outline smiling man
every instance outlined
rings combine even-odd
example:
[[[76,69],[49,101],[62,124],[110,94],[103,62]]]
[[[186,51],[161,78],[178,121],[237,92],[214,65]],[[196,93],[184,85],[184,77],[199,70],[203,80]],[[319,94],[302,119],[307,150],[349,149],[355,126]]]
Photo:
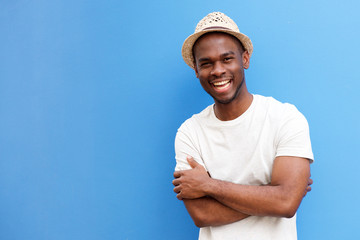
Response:
[[[185,40],[182,50],[183,59],[193,69],[203,88],[214,99],[214,103],[184,122],[178,130],[175,141],[176,163],[173,184],[177,198],[183,201],[195,224],[200,228],[199,239],[217,239],[288,240],[297,239],[296,226],[296,212],[306,192],[311,190],[310,165],[313,159],[307,120],[293,105],[281,103],[272,98],[252,94],[247,90],[244,70],[249,68],[253,47],[249,38],[240,32],[236,24],[223,13],[215,12],[208,15],[199,22],[194,33]]]

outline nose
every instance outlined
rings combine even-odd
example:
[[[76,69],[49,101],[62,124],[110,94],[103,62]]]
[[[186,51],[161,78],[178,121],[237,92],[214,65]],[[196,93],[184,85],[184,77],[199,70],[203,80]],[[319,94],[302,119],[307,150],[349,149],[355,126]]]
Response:
[[[220,61],[216,61],[213,66],[213,67],[211,71],[211,75],[213,75],[217,77],[221,77],[226,71],[223,65]]]

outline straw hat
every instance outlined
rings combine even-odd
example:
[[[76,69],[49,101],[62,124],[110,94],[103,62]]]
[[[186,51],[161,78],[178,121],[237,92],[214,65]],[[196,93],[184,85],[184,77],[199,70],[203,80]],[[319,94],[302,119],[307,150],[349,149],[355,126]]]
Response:
[[[251,40],[245,35],[240,32],[235,22],[230,18],[224,14],[220,12],[213,12],[204,17],[196,26],[194,34],[190,35],[184,42],[182,48],[182,54],[183,58],[187,65],[194,69],[195,68],[194,64],[193,51],[192,53],[193,46],[197,39],[206,33],[211,32],[223,32],[231,35],[237,38],[248,52],[251,57],[253,50],[253,46]]]

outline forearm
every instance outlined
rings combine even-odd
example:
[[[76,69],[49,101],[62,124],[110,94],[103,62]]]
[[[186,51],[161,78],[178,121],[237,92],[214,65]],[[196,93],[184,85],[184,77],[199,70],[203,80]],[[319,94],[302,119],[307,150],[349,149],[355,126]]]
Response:
[[[249,216],[249,215],[244,214],[226,206],[214,199],[210,197],[204,197],[196,199],[185,199],[183,200],[186,207],[196,226],[200,227],[213,226],[218,226],[232,223],[243,219]]]
[[[265,216],[292,217],[296,212],[304,195],[310,175],[310,167],[307,159],[292,157],[277,157],[274,163],[272,175],[272,179],[270,185],[262,186],[253,186],[234,184],[234,183],[211,179],[207,182],[205,194],[212,197],[227,206],[236,210],[250,215]]]
[[[253,186],[234,184],[234,183],[216,180],[211,180],[210,186],[206,192],[207,195],[215,199],[226,206],[239,212],[245,213],[250,215],[263,216],[292,217],[295,213],[302,199],[302,195],[288,188],[281,186],[273,186],[269,185],[265,186]],[[304,184],[304,190],[306,187]]]

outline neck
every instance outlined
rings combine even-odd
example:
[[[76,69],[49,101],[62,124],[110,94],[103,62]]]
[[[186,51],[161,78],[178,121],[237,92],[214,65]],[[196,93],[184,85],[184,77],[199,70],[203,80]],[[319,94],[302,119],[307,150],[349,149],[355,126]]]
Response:
[[[240,116],[249,108],[251,104],[253,99],[253,95],[249,93],[247,89],[245,83],[244,85],[239,93],[239,94],[231,103],[225,104],[220,103],[216,101],[215,100],[215,104],[214,111],[217,118],[222,121],[226,121],[233,120]]]

